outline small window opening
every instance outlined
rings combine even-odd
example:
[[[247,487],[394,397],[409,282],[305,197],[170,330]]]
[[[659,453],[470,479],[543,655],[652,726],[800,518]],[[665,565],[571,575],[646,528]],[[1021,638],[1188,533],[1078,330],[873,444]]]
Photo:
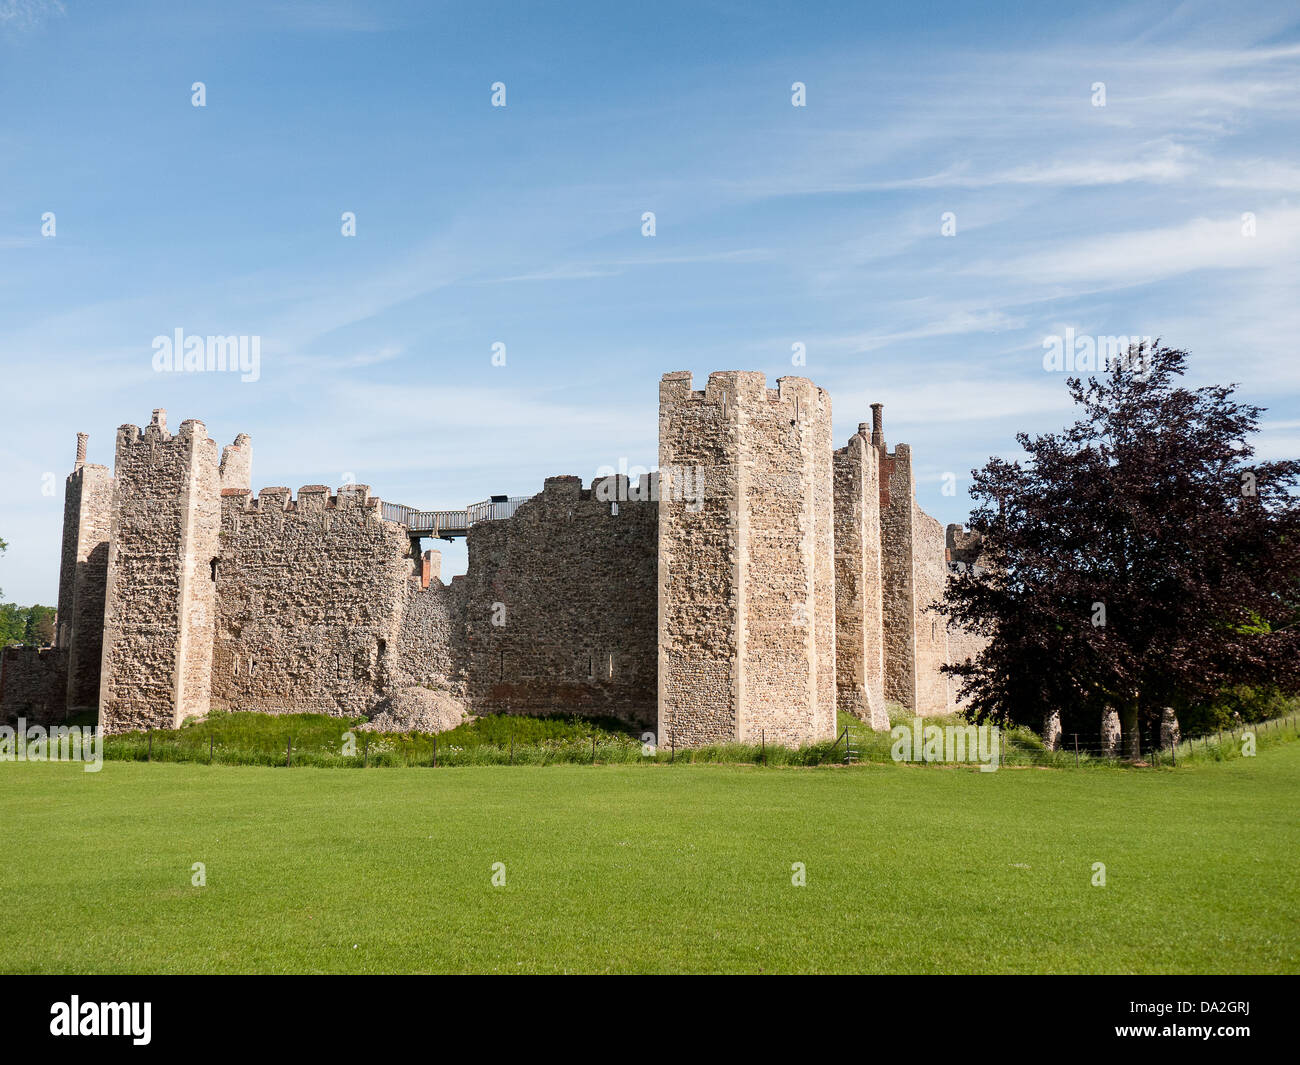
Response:
[[[213,558],[210,563],[210,570],[211,580],[216,583],[217,580],[219,558]]]

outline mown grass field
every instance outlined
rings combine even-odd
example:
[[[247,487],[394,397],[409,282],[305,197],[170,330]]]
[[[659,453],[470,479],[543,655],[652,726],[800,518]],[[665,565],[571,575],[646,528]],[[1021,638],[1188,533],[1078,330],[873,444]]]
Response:
[[[816,769],[699,765],[497,766],[376,773],[108,761],[97,775],[68,764],[0,763],[0,889],[9,921],[0,943],[0,972],[639,972],[643,971],[1084,972],[1299,972],[1300,742],[1264,745],[1257,756],[1163,770],[974,770],[881,765]],[[1107,886],[1091,887],[1093,862],[1105,862]],[[191,886],[193,863],[205,863],[207,886]],[[806,887],[790,883],[795,861],[806,865]],[[506,885],[491,886],[496,862],[505,863]]]

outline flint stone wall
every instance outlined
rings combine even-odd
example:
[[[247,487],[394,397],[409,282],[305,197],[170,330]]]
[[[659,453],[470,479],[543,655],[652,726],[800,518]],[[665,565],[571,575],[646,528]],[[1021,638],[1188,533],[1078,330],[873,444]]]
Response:
[[[12,723],[22,716],[30,724],[46,725],[64,720],[66,716],[67,654],[63,648],[6,647],[0,654],[0,722]]]
[[[247,490],[229,488],[222,493],[221,552],[216,574],[218,618],[213,660],[213,704],[230,709],[358,715],[370,713],[389,690],[405,678],[405,670],[397,667],[408,586],[414,584],[415,564],[405,528],[380,517],[379,500],[370,497],[367,485],[348,486],[334,495],[324,486],[303,486],[295,500],[287,488],[263,488],[255,500]]]
[[[522,504],[510,518],[477,523],[468,531],[469,567],[463,581],[466,697],[474,713],[563,713],[621,718],[636,725],[654,727],[656,699],[656,571],[658,519],[647,478],[630,487],[625,477],[599,479],[587,490],[576,476],[547,477],[543,492]]]

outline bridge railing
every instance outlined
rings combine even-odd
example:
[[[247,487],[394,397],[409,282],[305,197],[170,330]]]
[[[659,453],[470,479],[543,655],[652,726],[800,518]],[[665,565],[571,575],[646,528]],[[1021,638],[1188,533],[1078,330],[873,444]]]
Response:
[[[462,510],[447,510],[421,511],[401,504],[382,502],[381,513],[384,519],[402,524],[413,530],[430,530],[436,533],[440,531],[465,533],[471,525],[487,520],[499,520],[511,517],[522,503],[532,496],[517,496],[502,500],[489,500],[473,504]]]

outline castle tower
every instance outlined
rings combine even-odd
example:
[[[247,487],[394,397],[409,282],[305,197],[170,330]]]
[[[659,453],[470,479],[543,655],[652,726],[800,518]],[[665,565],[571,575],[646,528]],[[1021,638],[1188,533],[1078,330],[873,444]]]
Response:
[[[220,475],[215,441],[208,439],[202,421],[185,420],[176,435],[168,434],[164,410],[158,409],[144,432],[130,424],[118,429],[103,644],[99,723],[108,732],[150,727],[176,727],[188,716],[206,713],[209,707],[220,517]]]
[[[874,730],[888,730],[889,722],[884,700],[884,656],[881,545],[881,497],[879,464],[873,438],[883,444],[880,404],[873,404],[874,428],[861,423],[858,433],[834,453],[836,674],[838,708],[869,723]]]
[[[882,623],[884,642],[884,693],[886,700],[901,704],[919,716],[944,713],[949,707],[947,677],[938,671],[948,660],[946,619],[932,607],[942,597],[947,574],[944,527],[916,505],[911,446],[899,443],[891,454],[884,440],[882,406],[873,403],[873,444],[879,465],[882,596]]]
[[[660,384],[660,431],[658,708],[659,742],[686,746],[729,741],[757,743],[760,738],[791,745],[832,737],[835,730],[835,660],[833,494],[831,459],[831,406],[828,394],[804,378],[785,377],[770,390],[762,373],[729,371],[710,374],[705,391],[693,391],[690,372],[667,373]]]
[[[77,433],[76,467],[66,480],[64,517],[55,644],[67,653],[66,708],[70,711],[86,710],[98,706],[105,596],[113,488],[113,479],[107,467],[86,463],[87,433]]]
[[[884,695],[887,700],[915,709],[915,629],[912,561],[913,555],[914,484],[910,445],[898,444],[893,454],[889,452],[883,435],[882,412],[878,405],[873,405],[874,428],[872,438],[879,466],[882,591],[882,624],[884,648]]]

